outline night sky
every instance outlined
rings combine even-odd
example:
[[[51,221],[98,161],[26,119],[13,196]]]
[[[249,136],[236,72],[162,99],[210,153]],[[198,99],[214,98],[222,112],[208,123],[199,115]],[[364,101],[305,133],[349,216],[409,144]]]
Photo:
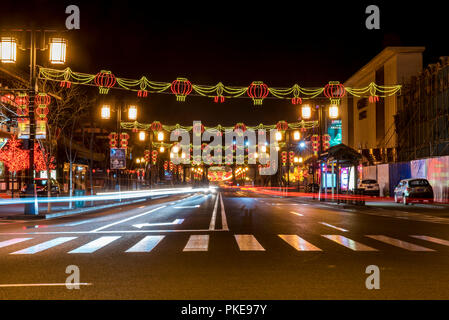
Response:
[[[439,2],[427,2],[426,7],[419,7],[412,2],[398,1],[311,1],[299,1],[210,1],[206,2],[190,1],[102,1],[17,1],[13,3],[2,3],[0,22],[2,28],[27,26],[33,20],[37,27],[64,28],[66,16],[65,7],[70,4],[78,5],[81,12],[81,30],[69,31],[68,66],[78,72],[95,73],[103,69],[111,70],[116,76],[137,79],[144,75],[151,80],[170,82],[178,77],[185,77],[196,84],[215,84],[221,81],[224,85],[246,86],[257,79],[271,86],[289,87],[296,83],[304,87],[324,86],[330,79],[343,82],[388,45],[408,45],[425,46],[424,64],[433,63],[441,56],[449,54],[445,13]],[[155,94],[146,99],[138,99],[133,91],[125,93],[115,90],[109,94],[123,99],[124,103],[135,101],[141,108],[140,120],[144,122],[159,120],[165,124],[191,125],[193,120],[200,120],[207,125],[245,123],[252,125],[261,123],[272,124],[279,120],[296,121],[300,111],[289,100],[267,99],[262,106],[254,107],[250,98],[229,100],[222,104],[214,104],[211,98],[189,97],[185,103],[178,103],[173,95]],[[365,25],[365,9],[371,3],[380,7],[381,30],[366,30]]]

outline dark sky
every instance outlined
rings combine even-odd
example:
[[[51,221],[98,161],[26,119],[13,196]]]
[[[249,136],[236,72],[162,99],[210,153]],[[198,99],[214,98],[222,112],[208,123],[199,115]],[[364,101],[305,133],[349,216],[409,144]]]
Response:
[[[446,13],[440,2],[428,1],[420,6],[410,1],[219,1],[159,1],[18,1],[2,4],[0,23],[2,28],[26,26],[33,20],[37,26],[64,28],[66,16],[65,7],[70,4],[77,4],[81,12],[81,29],[69,33],[68,65],[75,71],[95,73],[102,69],[111,70],[116,76],[137,79],[144,75],[153,80],[170,82],[181,75],[198,84],[215,84],[220,81],[229,85],[248,86],[253,80],[261,80],[270,86],[289,87],[296,83],[304,87],[322,86],[332,79],[343,82],[378,53],[387,45],[413,45],[426,46],[424,64],[437,62],[440,55],[449,55]],[[237,99],[218,105],[207,98],[189,97],[185,103],[178,103],[173,95],[154,95],[144,100],[137,100],[135,93],[129,92],[124,95],[113,90],[110,95],[122,96],[127,100],[136,100],[140,107],[142,119],[146,121],[158,120],[168,124],[180,123],[188,125],[194,120],[201,120],[208,125],[222,124],[229,125],[237,122],[273,124],[279,120],[295,121],[298,117],[298,109],[287,100],[265,100],[262,106],[254,107],[250,99]],[[365,25],[365,9],[371,3],[380,7],[381,30],[366,30]]]

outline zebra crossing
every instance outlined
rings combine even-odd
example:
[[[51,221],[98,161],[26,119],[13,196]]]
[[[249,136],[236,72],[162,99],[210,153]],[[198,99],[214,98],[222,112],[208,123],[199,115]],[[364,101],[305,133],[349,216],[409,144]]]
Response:
[[[309,241],[295,234],[280,234],[274,236],[294,252],[329,252],[335,250],[336,246],[358,252],[374,252],[385,251],[385,244],[391,249],[399,249],[403,251],[424,252],[430,252],[441,251],[410,242],[384,235],[365,235],[361,237],[370,241],[370,245],[360,242],[360,235],[357,242],[347,234],[343,235],[333,234],[320,235],[320,241]],[[39,238],[27,237],[18,237],[4,240],[0,240],[0,256],[5,254],[14,255],[31,255],[57,248],[64,244],[69,244],[77,239],[83,241],[82,237],[72,236],[65,236],[51,239],[30,246],[26,244]],[[126,236],[101,236],[66,252],[70,254],[91,254],[103,249],[115,249],[114,243],[117,243]],[[230,238],[233,246],[242,252],[259,251],[257,252],[273,251],[272,246],[268,249],[262,245],[255,235],[249,234],[235,234]],[[149,253],[164,242],[169,241],[170,235],[151,235],[143,237],[126,250],[122,251],[126,253]],[[209,245],[213,236],[208,234],[191,234],[183,247],[182,252],[205,252],[210,251]],[[409,235],[410,241],[416,240],[439,246],[440,248],[449,247],[449,240],[425,235]],[[21,246],[20,250],[8,250],[8,247]],[[323,241],[329,241],[322,247]]]

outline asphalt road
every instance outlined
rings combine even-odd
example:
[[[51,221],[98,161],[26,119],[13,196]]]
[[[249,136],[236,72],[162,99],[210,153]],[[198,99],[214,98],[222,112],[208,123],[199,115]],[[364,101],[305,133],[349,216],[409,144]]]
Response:
[[[353,207],[347,208],[315,202],[256,194],[250,192],[222,190],[218,193],[168,197],[100,212],[48,220],[22,222],[0,221],[0,299],[352,299],[449,299],[449,212],[444,208],[430,210],[423,206],[384,205],[370,209]],[[380,289],[367,290],[365,283],[368,276],[365,269],[370,265],[378,266],[380,273]],[[65,285],[67,276],[66,267],[76,265],[80,272],[80,288],[69,290]]]

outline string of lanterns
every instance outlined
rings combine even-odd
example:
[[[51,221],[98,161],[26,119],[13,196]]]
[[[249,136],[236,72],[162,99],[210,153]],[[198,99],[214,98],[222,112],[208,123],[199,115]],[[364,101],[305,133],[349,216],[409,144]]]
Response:
[[[248,87],[236,86],[225,86],[220,82],[215,85],[195,85],[185,78],[178,78],[171,82],[152,81],[144,76],[137,80],[116,77],[111,71],[102,70],[96,74],[90,74],[75,72],[68,68],[61,70],[39,67],[39,78],[42,79],[60,82],[60,86],[70,88],[72,83],[77,84],[97,86],[100,94],[107,94],[111,88],[119,88],[137,92],[138,97],[146,98],[151,93],[170,93],[175,94],[177,101],[184,102],[187,96],[194,95],[212,98],[215,103],[222,103],[229,98],[247,97],[252,99],[254,106],[262,105],[264,99],[269,97],[281,99],[290,99],[293,105],[301,104],[305,100],[317,98],[322,95],[330,100],[331,104],[339,104],[341,98],[348,94],[358,97],[369,97],[370,102],[378,101],[379,97],[393,96],[400,91],[401,85],[382,86],[372,83],[362,88],[354,88],[346,87],[337,81],[331,81],[323,87],[317,88],[305,88],[296,84],[288,88],[280,88],[270,87],[261,81],[254,81]]]

